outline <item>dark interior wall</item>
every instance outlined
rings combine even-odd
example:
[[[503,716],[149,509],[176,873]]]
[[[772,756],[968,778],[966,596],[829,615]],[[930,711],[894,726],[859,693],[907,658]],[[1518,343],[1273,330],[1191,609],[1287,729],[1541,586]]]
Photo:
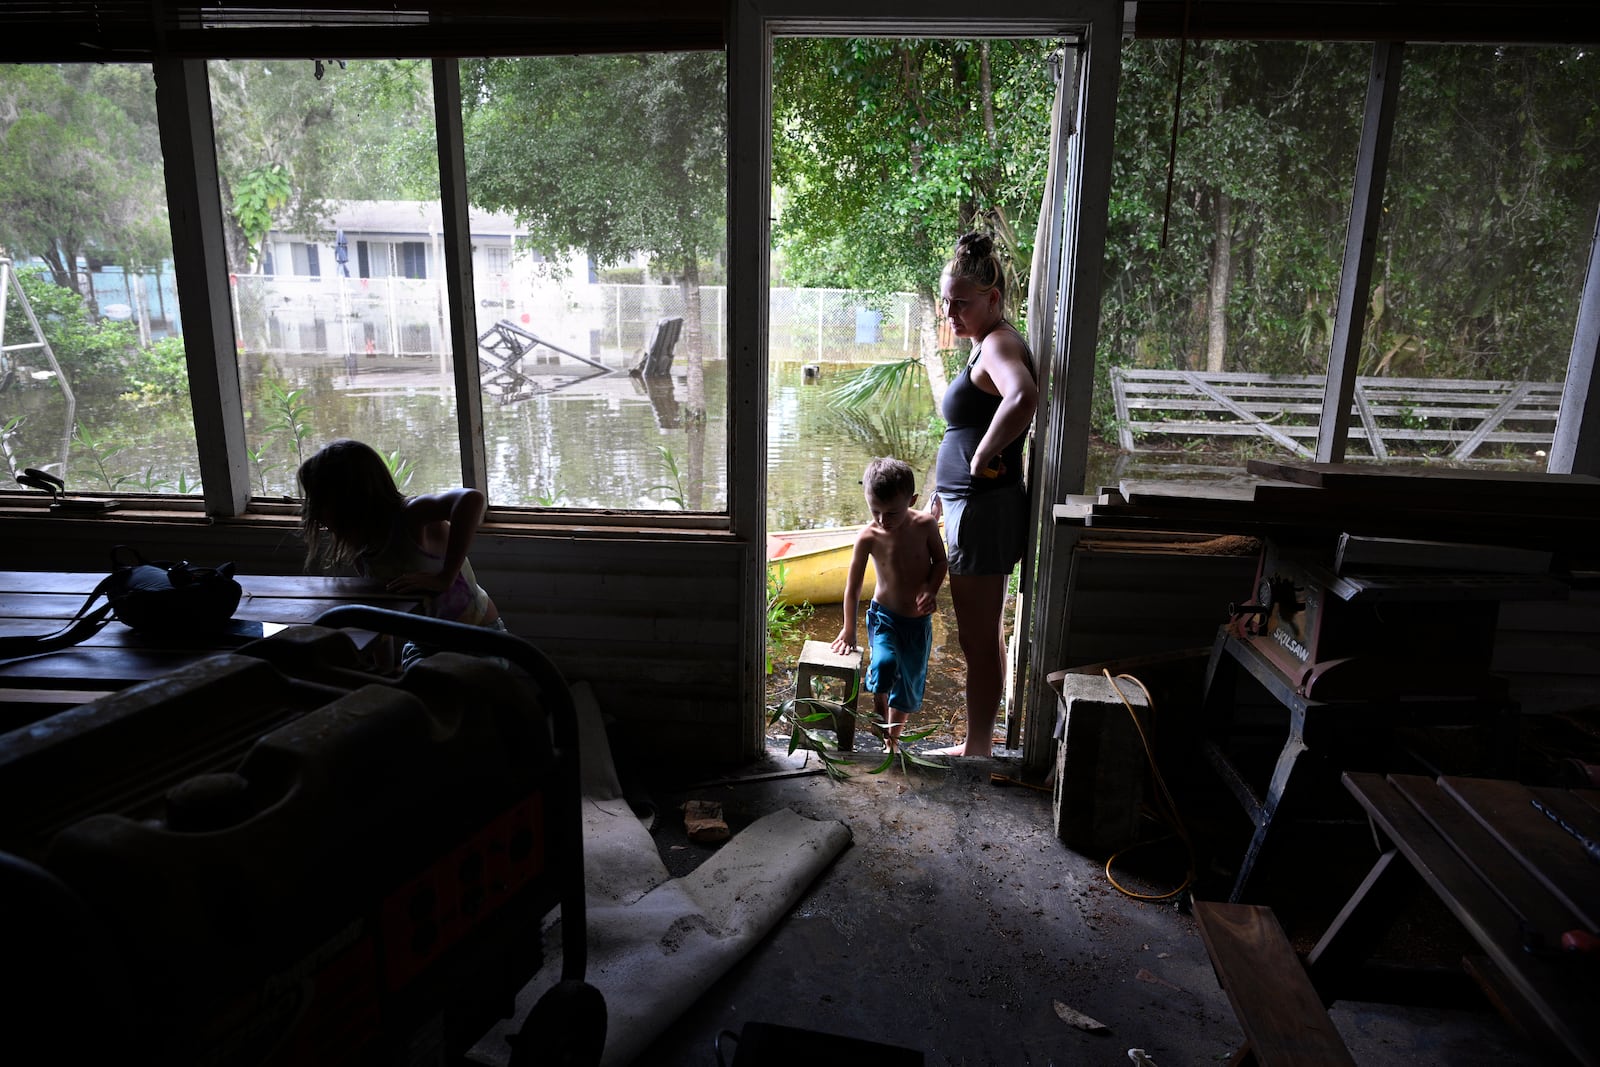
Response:
[[[570,529],[546,534],[498,529],[491,523],[480,530],[471,557],[481,583],[495,599],[511,630],[533,642],[557,664],[569,681],[590,681],[603,711],[616,718],[629,741],[662,758],[723,765],[749,757],[760,739],[761,710],[740,697],[743,674],[761,669],[742,657],[739,604],[746,581],[740,572],[742,548],[725,534],[636,537],[627,531]],[[197,513],[130,521],[123,516],[113,530],[93,520],[49,516],[37,508],[0,508],[0,545],[10,569],[98,571],[108,569],[111,546],[128,543],[149,558],[187,559],[203,566],[232,561],[241,573],[302,573],[305,553],[289,520],[209,521]],[[760,679],[752,677],[745,692],[762,693]]]

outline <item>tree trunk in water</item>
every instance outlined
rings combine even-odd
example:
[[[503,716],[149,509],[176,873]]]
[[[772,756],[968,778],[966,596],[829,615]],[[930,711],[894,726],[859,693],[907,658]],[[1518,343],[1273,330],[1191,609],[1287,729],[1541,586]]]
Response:
[[[697,511],[706,510],[705,460],[706,422],[704,418],[689,419],[685,424],[687,443],[686,469],[683,473],[685,504],[685,510]]]
[[[697,257],[690,255],[685,258],[682,281],[685,303],[685,321],[681,341],[687,372],[686,421],[703,421],[706,416],[706,408],[702,351],[702,331],[700,325],[700,286]]]
[[[1219,193],[1217,201],[1216,232],[1212,253],[1211,274],[1208,304],[1208,335],[1206,365],[1208,373],[1223,372],[1227,339],[1226,304],[1231,285],[1231,198],[1225,193]]]

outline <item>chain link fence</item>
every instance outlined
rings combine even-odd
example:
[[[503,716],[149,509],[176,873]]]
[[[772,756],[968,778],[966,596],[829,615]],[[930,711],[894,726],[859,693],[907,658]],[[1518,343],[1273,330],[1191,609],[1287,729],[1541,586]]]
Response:
[[[254,276],[238,276],[232,290],[238,340],[243,350],[280,354],[365,355],[435,357],[450,354],[446,289],[435,279]],[[631,365],[649,345],[660,318],[684,317],[683,346],[694,345],[708,358],[726,358],[726,288],[719,285],[698,288],[698,316],[684,287],[673,285],[537,285],[515,294],[507,280],[498,276],[477,281],[477,326],[480,333],[502,318],[558,348],[619,365]],[[769,351],[772,362],[886,362],[918,356],[933,310],[913,294],[899,293],[878,301],[847,289],[771,289]]]

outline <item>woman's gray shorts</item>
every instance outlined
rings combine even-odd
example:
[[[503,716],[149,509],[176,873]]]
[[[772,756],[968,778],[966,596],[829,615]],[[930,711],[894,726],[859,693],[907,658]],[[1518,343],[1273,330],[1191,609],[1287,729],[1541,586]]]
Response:
[[[965,497],[940,493],[948,551],[949,571],[952,575],[983,575],[1010,574],[1022,557],[1026,546],[1028,507],[1027,493],[1021,483]]]

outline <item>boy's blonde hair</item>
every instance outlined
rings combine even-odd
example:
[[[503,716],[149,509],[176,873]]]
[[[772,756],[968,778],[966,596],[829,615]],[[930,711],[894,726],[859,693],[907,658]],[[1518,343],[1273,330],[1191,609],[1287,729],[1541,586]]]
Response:
[[[891,457],[878,457],[869,462],[863,475],[862,484],[873,499],[887,502],[902,496],[910,497],[916,493],[916,479],[912,468],[904,461]]]

